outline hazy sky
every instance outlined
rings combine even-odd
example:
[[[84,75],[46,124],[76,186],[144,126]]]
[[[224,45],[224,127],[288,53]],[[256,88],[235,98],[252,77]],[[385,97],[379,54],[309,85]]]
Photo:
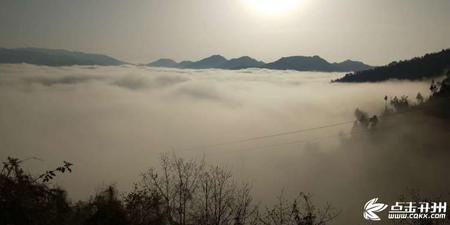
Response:
[[[130,62],[148,62],[161,57],[169,57],[177,60],[202,58],[214,54],[221,54],[227,57],[247,55],[267,61],[290,55],[319,55],[330,61],[339,61],[347,59],[361,60],[376,65],[420,55],[450,47],[450,0],[338,0],[247,0],[54,0],[0,0],[0,46],[9,48],[26,46],[64,49],[103,53]]]

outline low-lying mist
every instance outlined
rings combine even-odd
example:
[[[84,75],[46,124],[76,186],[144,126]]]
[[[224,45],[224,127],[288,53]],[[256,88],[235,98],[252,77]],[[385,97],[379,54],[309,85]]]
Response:
[[[266,202],[272,200],[283,188],[287,193],[310,192],[321,202],[327,201],[343,211],[337,224],[362,221],[362,207],[367,200],[377,197],[394,199],[408,188],[425,188],[440,193],[449,183],[443,171],[448,170],[448,153],[433,155],[425,153],[409,154],[407,149],[411,148],[394,135],[381,150],[364,139],[350,143],[342,141],[351,136],[352,122],[332,127],[248,141],[233,141],[311,128],[355,120],[354,112],[357,107],[372,115],[381,113],[385,108],[384,96],[408,95],[412,103],[418,91],[428,97],[429,81],[417,82],[396,81],[370,84],[353,84],[329,83],[343,74],[328,73],[262,70],[254,69],[236,71],[220,70],[181,70],[128,66],[106,67],[49,67],[24,65],[0,65],[0,159],[10,156],[21,158],[38,157],[43,160],[27,161],[26,167],[37,173],[66,160],[74,164],[73,174],[57,178],[55,184],[66,187],[72,199],[85,199],[103,184],[116,183],[120,191],[128,191],[145,169],[157,165],[161,152],[173,152],[182,157],[205,157],[208,162],[222,165],[232,170],[237,178],[251,182],[256,201]],[[433,120],[421,126],[427,135],[433,135]],[[403,127],[397,132],[400,137],[418,126]],[[438,138],[445,139],[449,133],[439,132]],[[436,149],[445,149],[450,145],[436,144]],[[399,152],[390,152],[393,147],[398,148]],[[421,148],[413,144],[412,148]]]

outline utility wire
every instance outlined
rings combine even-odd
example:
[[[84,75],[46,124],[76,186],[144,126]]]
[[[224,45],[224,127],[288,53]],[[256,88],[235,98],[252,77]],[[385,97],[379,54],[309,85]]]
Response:
[[[308,132],[327,128],[336,127],[349,124],[353,124],[356,120],[348,120],[350,121],[345,121],[337,123],[330,124],[314,127],[309,127],[311,128],[293,130],[289,131],[270,134],[259,136],[251,137],[243,139],[239,139],[230,141],[222,142],[214,144],[199,146],[186,149],[183,150],[186,151],[197,149],[203,149],[222,146],[226,145],[242,143],[254,141],[264,139],[277,137],[282,136],[295,134]]]
[[[223,142],[212,144],[193,147],[186,149],[180,150],[183,151],[200,150],[210,148],[218,147],[227,145],[243,143],[255,141],[263,139],[274,138],[276,137],[308,132],[316,130],[324,129],[328,128],[341,126],[354,123],[358,120],[351,120],[331,124],[321,125],[323,126],[312,127],[304,129],[300,129],[283,132],[276,133],[259,136],[251,137],[243,139],[240,139]],[[414,108],[416,109],[411,109],[399,112],[396,112],[392,114],[388,114],[382,119],[383,121],[393,119],[392,117],[399,116],[408,113],[422,111],[426,108]],[[309,140],[302,140],[300,141],[296,141],[277,144],[275,145],[282,145],[295,144],[305,142]],[[267,146],[262,146],[262,148],[271,147],[276,147],[272,145]],[[260,146],[255,148],[261,148]],[[442,100],[444,99],[439,99]],[[326,137],[329,138],[331,137]]]
[[[254,147],[237,149],[216,151],[209,152],[207,152],[212,154],[226,152],[239,152],[244,151],[261,150],[261,149],[277,147],[296,144],[309,143],[319,143],[321,140],[326,139],[330,140],[329,139],[341,137],[344,135],[361,136],[368,133],[371,130],[361,129],[355,131],[351,131],[347,133],[341,133],[332,135],[328,135],[309,139],[298,140],[294,141],[277,143],[275,144],[258,146]],[[387,126],[382,127],[384,128],[391,128],[396,126],[394,125],[391,125]],[[387,121],[395,118],[388,118],[383,120],[383,121]],[[414,121],[416,122],[412,122],[412,123],[416,123],[419,121]]]

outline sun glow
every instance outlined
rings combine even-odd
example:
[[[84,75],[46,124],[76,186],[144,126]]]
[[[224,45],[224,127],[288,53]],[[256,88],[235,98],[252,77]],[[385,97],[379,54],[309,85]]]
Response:
[[[268,14],[282,13],[286,13],[293,10],[297,8],[300,2],[300,0],[245,0],[249,7],[257,11]]]

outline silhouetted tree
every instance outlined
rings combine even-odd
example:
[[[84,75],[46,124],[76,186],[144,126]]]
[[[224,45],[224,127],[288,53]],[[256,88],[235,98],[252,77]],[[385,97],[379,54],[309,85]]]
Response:
[[[390,104],[397,112],[401,112],[405,111],[409,109],[409,105],[408,96],[407,96],[404,95],[399,98],[396,96],[390,100]]]
[[[153,168],[143,175],[142,188],[147,189],[148,193],[156,192],[160,195],[164,214],[170,222],[182,225],[186,225],[191,218],[187,210],[192,208],[194,195],[199,187],[199,181],[201,172],[204,166],[204,161],[198,162],[194,160],[185,160],[174,155],[170,156],[166,154],[161,156],[160,166],[161,164],[161,170],[159,171]]]
[[[23,225],[162,225],[256,225],[264,224],[295,225],[324,225],[338,215],[329,205],[322,209],[318,209],[311,203],[309,195],[302,194],[292,201],[284,200],[281,195],[279,205],[267,209],[264,213],[260,213],[251,196],[251,187],[247,184],[237,184],[229,170],[216,166],[206,166],[203,160],[185,160],[174,155],[163,154],[161,158],[160,170],[151,169],[143,175],[141,182],[135,185],[134,189],[124,196],[123,200],[118,196],[118,192],[114,186],[108,186],[100,191],[88,201],[80,201],[72,205],[67,199],[67,195],[65,191],[59,188],[49,188],[48,183],[59,173],[70,172],[72,164],[67,162],[53,170],[47,171],[40,176],[34,177],[25,173],[20,165],[24,160],[10,158],[6,161],[0,174],[0,224]]]
[[[417,96],[416,94],[416,99],[418,104],[423,104],[424,102],[424,98],[420,92],[418,92]]]
[[[131,199],[127,202],[127,206],[136,206],[128,203],[139,203],[138,212],[129,212],[129,214],[135,213],[144,215],[138,220],[142,221],[146,218],[153,221],[163,221],[166,223],[184,225],[190,224],[207,225],[220,225],[247,224],[254,219],[256,212],[256,208],[252,203],[252,198],[250,194],[250,187],[247,185],[239,185],[234,181],[230,172],[217,166],[206,166],[203,160],[199,161],[193,160],[185,160],[174,155],[170,156],[164,154],[161,158],[160,169],[151,169],[143,175],[142,182],[130,193],[126,199]],[[147,214],[139,212],[143,208],[150,209]]]
[[[63,166],[57,167],[56,169],[47,171],[38,177],[34,177],[23,170],[21,164],[27,160],[20,160],[16,158],[8,157],[7,161],[3,163],[3,167],[0,174],[0,224],[9,224],[26,225],[31,224],[35,225],[46,224],[67,224],[70,213],[70,206],[67,197],[66,192],[58,187],[54,188],[50,187],[46,184],[55,177],[59,173],[70,172],[72,164],[65,162]]]
[[[131,225],[158,225],[165,224],[165,216],[163,212],[162,196],[160,195],[158,191],[141,188],[140,189],[136,184],[134,188],[130,193],[128,193],[125,197],[124,201],[127,214]]]
[[[368,113],[367,113],[363,111],[358,108],[356,110],[355,108],[354,114],[356,118],[356,125],[360,125],[366,128],[369,126],[369,118]]]
[[[118,192],[114,186],[110,185],[96,195],[90,204],[94,210],[93,214],[89,217],[85,223],[85,225],[123,225],[127,224],[127,220],[126,213],[121,201],[118,197]]]
[[[201,186],[198,192],[198,200],[196,200],[195,204],[197,219],[197,224],[214,225],[243,224],[247,223],[255,213],[256,207],[252,206],[252,199],[250,195],[250,187],[246,184],[240,187],[233,181],[231,173],[217,166],[210,167],[202,173],[200,180]]]
[[[265,211],[260,218],[260,222],[264,225],[325,225],[336,218],[340,212],[336,211],[332,206],[328,204],[323,208],[319,208],[314,205],[311,200],[311,195],[300,193],[299,196],[290,201],[284,198],[283,193],[281,193],[276,204],[271,207],[267,207]]]

